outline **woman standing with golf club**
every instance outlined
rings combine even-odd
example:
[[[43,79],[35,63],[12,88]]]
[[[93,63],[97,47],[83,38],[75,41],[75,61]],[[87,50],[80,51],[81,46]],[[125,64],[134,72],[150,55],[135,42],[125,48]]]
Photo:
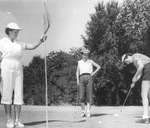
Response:
[[[81,104],[82,113],[80,117],[85,117],[83,116],[91,117],[91,113],[90,112],[92,100],[93,92],[92,94],[93,90],[92,81],[92,76],[99,71],[100,67],[98,64],[97,64],[92,60],[88,59],[88,55],[90,52],[88,49],[84,48],[81,51],[81,52],[83,59],[79,61],[78,62],[77,70],[76,73],[77,81],[77,85],[79,88],[79,100]],[[85,104],[87,101],[87,114],[85,111]],[[93,66],[97,68],[96,69],[93,73]]]
[[[143,114],[142,119],[136,121],[136,123],[149,123],[149,102],[150,98],[149,100],[150,93],[149,95],[150,91],[150,58],[142,54],[138,53],[133,54],[127,53],[122,56],[122,62],[128,64],[133,63],[137,70],[132,80],[131,88],[133,88],[134,87],[136,82],[141,78],[142,80],[141,90],[141,94],[143,106]]]
[[[5,105],[4,106],[7,118],[7,122],[6,126],[9,128],[18,127],[24,127],[24,123],[23,125],[20,120],[20,115],[21,107],[23,104],[23,70],[22,65],[20,60],[22,56],[22,50],[32,50],[36,48],[45,40],[46,40],[46,36],[43,36],[38,43],[33,44],[29,44],[21,41],[17,39],[17,37],[21,29],[16,23],[9,23],[5,29],[5,32],[7,36],[0,40],[0,48],[1,62],[1,66],[2,86],[2,96],[1,103]],[[11,116],[11,107],[13,103],[14,105],[14,113],[15,118],[14,122]],[[12,102],[13,92],[14,90],[14,97]]]

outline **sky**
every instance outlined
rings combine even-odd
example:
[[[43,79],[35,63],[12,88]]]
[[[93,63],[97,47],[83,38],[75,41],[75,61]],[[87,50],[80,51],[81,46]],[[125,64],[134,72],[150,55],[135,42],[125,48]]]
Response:
[[[22,61],[24,65],[28,65],[31,61],[33,57],[34,56],[39,55],[43,57],[52,51],[58,51],[63,50],[61,51],[69,52],[71,48],[76,47],[81,47],[84,45],[82,40],[81,35],[85,35],[86,25],[87,23],[90,19],[90,14],[94,13],[95,12],[95,8],[94,8],[97,4],[97,3],[103,1],[101,0],[47,0],[46,3],[51,19],[51,26],[47,34],[48,37],[46,42],[40,45],[37,49],[33,50],[26,50],[24,51],[24,55],[22,59]],[[43,11],[42,0],[0,0],[0,38],[2,38],[6,36],[4,32],[6,25],[10,22],[16,22],[22,29],[19,34],[18,38],[28,43],[37,43],[42,36],[43,34]],[[108,2],[110,0],[104,0],[104,3]],[[124,0],[120,0],[118,2],[120,3]]]

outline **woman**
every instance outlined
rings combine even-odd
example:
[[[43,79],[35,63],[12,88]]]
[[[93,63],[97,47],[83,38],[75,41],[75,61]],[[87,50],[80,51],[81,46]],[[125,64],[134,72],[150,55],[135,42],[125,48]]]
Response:
[[[1,66],[2,86],[2,96],[1,103],[5,105],[4,106],[7,118],[7,122],[6,126],[9,128],[18,127],[24,127],[24,123],[23,125],[20,120],[20,115],[21,107],[23,104],[23,70],[22,65],[20,60],[22,56],[22,50],[32,50],[36,48],[45,40],[46,40],[46,36],[43,36],[38,43],[33,44],[29,44],[21,41],[17,39],[17,37],[21,29],[16,23],[9,23],[5,29],[5,32],[7,36],[0,40],[0,48],[1,62]],[[11,107],[13,103],[14,105],[14,113],[15,119],[13,122],[11,115]],[[13,90],[14,92],[14,97],[12,102]]]
[[[124,54],[122,57],[122,62],[128,64],[133,63],[137,70],[132,80],[131,88],[133,88],[134,87],[136,82],[141,78],[142,80],[141,90],[141,94],[143,106],[143,114],[142,119],[136,121],[136,123],[149,123],[149,97],[150,93],[149,95],[150,89],[150,58],[142,54],[138,53],[133,54],[127,53],[129,54]]]
[[[92,76],[100,70],[100,66],[97,64],[92,60],[88,59],[88,55],[90,52],[88,49],[84,48],[81,51],[81,52],[83,59],[79,61],[78,62],[77,70],[76,72],[77,82],[77,86],[79,86],[79,98],[81,105],[82,113],[80,117],[85,117],[83,116],[91,117],[91,113],[90,112],[92,100],[93,92],[92,94],[93,89],[92,84]],[[85,104],[87,101],[87,114],[85,111]],[[93,66],[97,68],[96,69],[93,73]]]

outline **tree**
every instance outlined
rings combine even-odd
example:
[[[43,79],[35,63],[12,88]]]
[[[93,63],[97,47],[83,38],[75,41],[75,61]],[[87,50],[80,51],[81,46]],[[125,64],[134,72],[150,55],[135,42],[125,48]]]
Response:
[[[86,46],[90,48],[92,52],[93,56],[97,56],[97,60],[101,65],[102,69],[98,76],[100,80],[95,81],[97,86],[96,92],[97,98],[105,102],[110,105],[113,104],[119,105],[123,100],[130,86],[132,77],[136,70],[131,66],[127,67],[131,69],[130,73],[123,70],[120,70],[119,65],[120,67],[121,61],[121,56],[125,53],[130,52],[134,53],[135,52],[145,53],[143,54],[149,55],[149,35],[148,37],[149,29],[150,7],[150,0],[126,0],[122,7],[118,7],[118,3],[114,2],[107,3],[106,8],[104,7],[103,3],[100,3],[95,7],[96,13],[91,15],[91,21],[87,23],[86,32],[86,37],[83,36],[84,41]],[[105,90],[101,95],[99,94],[100,90]],[[105,99],[104,101],[102,95],[104,95]],[[99,105],[102,103],[97,101]],[[137,89],[136,92],[140,92]],[[127,73],[129,75],[126,77]],[[131,101],[134,102],[134,99]]]
[[[117,17],[116,22],[117,30],[116,34],[118,38],[118,52],[121,57],[124,53],[132,52],[130,53],[135,53],[137,52],[142,53],[148,56],[150,56],[150,43],[149,45],[150,40],[149,35],[148,35],[150,31],[150,22],[149,24],[150,18],[150,0],[126,0],[123,5]],[[131,97],[132,100],[131,101],[132,103],[139,104],[140,102],[140,100],[136,100],[141,98],[137,97],[137,93],[139,96],[140,88],[135,88],[134,91],[133,95]],[[130,73],[124,72],[121,73],[125,76],[129,75],[127,76],[129,77],[124,77],[124,78],[126,82],[130,80],[131,82],[130,75],[132,79],[133,74],[134,76],[135,70],[131,64],[128,68],[131,68]],[[136,86],[140,86],[140,80],[136,85]]]
[[[148,32],[149,32],[150,25],[149,20],[150,22],[150,0],[126,0],[123,5],[121,10],[117,17],[116,24],[119,29],[118,28],[118,33],[124,32],[121,38],[123,37],[124,40],[122,42],[120,38],[120,44],[118,45],[123,46],[119,48],[124,52],[125,50],[123,50],[125,47],[127,53],[127,51],[135,53],[136,52],[138,52],[150,55],[149,46]]]
[[[76,100],[77,89],[76,84],[76,78],[75,73],[76,71],[77,61],[79,57],[78,49],[72,48],[70,52],[71,53],[62,52],[64,51],[56,52],[52,52],[47,56],[48,70],[48,76],[49,94],[50,104],[65,104],[63,103],[75,104]]]
[[[120,68],[121,62],[121,56],[125,53],[131,52],[132,53],[139,52],[144,54],[150,56],[150,36],[149,38],[150,30],[150,0],[125,0],[122,6],[118,6],[118,3],[113,1],[108,3],[105,5],[102,3],[98,3],[95,7],[95,13],[90,15],[90,21],[87,22],[86,27],[85,36],[82,35],[85,47],[87,47],[91,50],[90,58],[96,62],[101,66],[101,69],[96,76],[93,77],[94,85],[94,105],[118,105],[122,104],[127,94],[130,87],[131,81],[136,69],[133,65],[128,65],[122,69]],[[80,48],[72,48],[69,53],[63,52],[64,51],[54,52],[55,51],[50,52],[46,58],[47,62],[48,89],[48,104],[50,105],[69,104],[75,104],[77,96],[76,76],[75,75],[76,70],[77,62],[80,58]],[[36,104],[45,105],[45,82],[44,59],[39,56],[35,56],[29,65],[24,67],[24,81],[25,103],[34,102],[31,104]],[[139,92],[140,94],[140,80],[136,85],[132,92],[132,94],[127,102],[129,104],[139,105],[141,102]]]
[[[86,46],[90,48],[93,56],[97,56],[96,61],[100,64],[102,68],[98,76],[96,77],[99,77],[99,80],[93,82],[98,82],[96,83],[95,100],[96,100],[98,105],[103,104],[111,105],[116,103],[118,105],[120,104],[119,91],[119,84],[120,86],[122,85],[120,82],[122,78],[120,75],[119,69],[118,68],[120,64],[120,62],[118,54],[118,49],[117,38],[115,34],[116,29],[117,29],[115,25],[116,18],[119,12],[118,2],[110,2],[105,7],[103,3],[98,3],[98,4],[95,8],[96,11],[95,14],[91,15],[91,21],[87,23],[86,33],[87,38],[83,37]],[[116,95],[114,99],[110,97],[114,95]],[[100,93],[102,89],[104,93],[99,94],[99,91]],[[99,102],[102,101],[104,102]]]
[[[39,56],[35,56],[29,64],[29,66],[25,66],[24,69],[24,91],[25,95],[24,98],[25,104],[27,104],[29,99],[29,101],[32,100],[33,102],[33,104],[38,105],[44,105],[45,103],[45,81],[44,64],[44,59]]]

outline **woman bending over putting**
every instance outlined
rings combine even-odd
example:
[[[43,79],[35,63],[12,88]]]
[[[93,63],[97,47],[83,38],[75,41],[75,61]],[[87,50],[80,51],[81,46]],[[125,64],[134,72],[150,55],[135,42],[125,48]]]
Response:
[[[122,56],[122,62],[128,64],[133,63],[137,70],[132,80],[131,88],[133,88],[134,87],[136,82],[141,78],[142,79],[141,92],[142,101],[143,107],[143,114],[142,119],[137,120],[136,123],[149,123],[149,99],[150,101],[149,97],[150,93],[149,95],[150,89],[150,58],[145,55],[138,53],[133,54],[127,53]]]

